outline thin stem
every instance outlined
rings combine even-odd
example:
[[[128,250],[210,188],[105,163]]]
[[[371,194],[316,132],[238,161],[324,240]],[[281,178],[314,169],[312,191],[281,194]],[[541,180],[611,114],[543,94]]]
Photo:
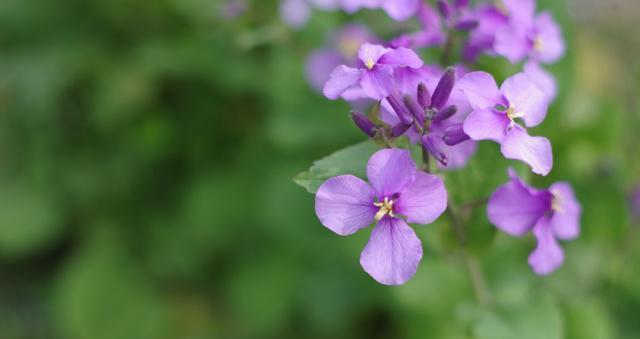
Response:
[[[466,238],[465,229],[461,219],[457,213],[457,209],[454,204],[450,200],[448,211],[460,249],[462,256],[464,260],[475,296],[479,304],[483,305],[487,305],[491,304],[491,294],[487,286],[486,281],[481,264],[476,257],[469,253],[466,248]]]
[[[452,30],[449,30],[447,33],[445,44],[441,60],[441,65],[446,67],[450,65],[452,55],[454,46],[454,35]]]
[[[423,166],[423,170],[427,173],[430,173],[430,157],[428,151],[423,147],[421,147],[422,153]]]

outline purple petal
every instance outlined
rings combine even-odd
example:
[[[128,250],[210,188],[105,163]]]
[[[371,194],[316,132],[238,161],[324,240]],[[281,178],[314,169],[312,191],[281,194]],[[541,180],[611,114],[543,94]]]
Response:
[[[369,160],[367,166],[367,176],[379,199],[386,197],[390,198],[394,194],[402,192],[408,184],[414,180],[414,176],[416,172],[416,166],[408,150],[394,149],[383,149],[375,153]]]
[[[361,78],[361,83],[362,89],[367,96],[372,99],[380,100],[388,96],[392,90],[394,81],[393,76],[393,72],[390,67],[380,65],[370,71],[364,71]]]
[[[395,20],[399,21],[403,21],[408,19],[415,14],[418,9],[419,1],[421,0],[387,0],[382,3],[382,7],[389,16]]]
[[[418,171],[414,180],[401,194],[394,206],[396,213],[407,217],[407,222],[422,224],[429,224],[436,220],[447,208],[447,192],[441,178],[437,176]]]
[[[535,25],[537,32],[536,38],[539,39],[539,45],[538,49],[535,49],[535,58],[546,64],[557,62],[565,53],[565,45],[560,28],[549,12],[543,12],[535,18]]]
[[[320,186],[316,194],[315,209],[318,217],[323,225],[339,235],[348,235],[353,233],[360,229],[373,223],[375,215],[378,209],[373,205],[375,198],[374,190],[363,180],[352,175],[341,175],[329,179]]]
[[[501,150],[504,156],[509,159],[521,160],[526,163],[531,167],[533,172],[544,176],[549,173],[553,165],[552,148],[548,139],[543,137],[532,137],[528,135],[525,129],[515,124],[507,131],[506,136],[501,145]]]
[[[550,103],[554,100],[557,94],[557,86],[555,78],[535,61],[529,61],[524,64],[523,68],[523,72],[529,76],[529,77],[538,87],[541,90],[545,93],[547,101]]]
[[[528,27],[532,24],[535,13],[535,0],[502,0],[502,2],[507,11],[508,16],[510,21],[523,27]]]
[[[492,224],[509,235],[517,236],[521,236],[527,233],[549,209],[549,196],[543,193],[536,193],[529,187],[516,177],[511,179],[509,182],[501,186],[493,193],[488,202],[487,211],[488,218]]]
[[[379,58],[378,63],[383,64],[391,65],[401,67],[408,67],[416,69],[422,67],[424,63],[418,55],[412,50],[408,48],[403,47],[399,47],[399,48],[391,50],[386,53]]]
[[[387,285],[399,285],[403,284],[411,278],[417,270],[418,265],[422,257],[422,249],[421,242],[412,228],[407,225],[403,220],[389,217],[384,217],[373,230],[369,241],[361,254],[360,261],[361,265],[365,271],[380,283]]]
[[[491,140],[500,143],[504,140],[506,131],[510,123],[509,118],[503,113],[499,113],[484,109],[476,109],[466,118],[463,124],[463,130],[472,140]]]
[[[456,72],[454,68],[448,68],[444,73],[440,79],[435,89],[431,98],[431,104],[433,108],[439,109],[445,106],[448,101],[452,91],[455,84]]]
[[[328,49],[323,49],[312,52],[307,58],[305,64],[305,71],[307,79],[313,88],[321,91],[324,85],[329,79],[329,75],[335,68],[341,64],[342,60],[340,54],[335,51]]]
[[[311,9],[309,5],[306,0],[283,0],[280,4],[280,16],[283,21],[284,22],[291,27],[297,29],[301,28],[306,25],[311,15]]]
[[[552,185],[548,190],[553,194],[556,204],[552,205],[558,209],[554,211],[550,221],[550,225],[553,232],[556,237],[563,240],[568,240],[576,238],[580,232],[580,227],[581,207],[575,196],[571,187],[568,183],[560,182]]]
[[[457,89],[463,91],[473,109],[493,109],[495,105],[503,102],[503,98],[493,77],[489,73],[483,72],[472,72],[463,76],[457,83]]]
[[[475,154],[477,147],[477,142],[472,140],[468,140],[453,146],[445,145],[444,150],[447,155],[448,163],[446,167],[443,167],[438,164],[441,169],[448,170],[453,170],[461,168],[465,166],[472,155]]]
[[[517,112],[524,113],[523,119],[527,127],[532,127],[541,123],[545,118],[547,111],[547,97],[529,77],[524,73],[519,73],[505,80],[501,87],[501,91],[510,103],[514,105]]]
[[[380,45],[376,45],[368,43],[365,43],[360,46],[358,53],[358,57],[362,62],[365,66],[369,63],[373,64],[377,64],[379,59],[385,54],[393,50],[384,47]]]
[[[323,93],[328,99],[335,100],[339,98],[341,94],[350,88],[358,84],[364,71],[363,70],[355,69],[342,65],[337,67],[331,72],[329,80],[326,83],[323,89]]]
[[[539,275],[546,275],[556,270],[564,261],[564,254],[562,249],[555,238],[547,217],[543,217],[534,227],[533,232],[538,242],[536,248],[530,255],[528,259],[529,264],[535,273]]]
[[[532,51],[532,45],[526,33],[521,30],[514,28],[513,25],[507,25],[501,29],[496,33],[493,47],[496,53],[504,57],[513,64],[516,64],[526,57]]]

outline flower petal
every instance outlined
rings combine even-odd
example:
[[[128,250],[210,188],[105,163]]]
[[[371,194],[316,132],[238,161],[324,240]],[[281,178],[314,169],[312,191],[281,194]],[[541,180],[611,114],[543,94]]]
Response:
[[[484,109],[476,109],[466,118],[463,124],[463,130],[472,140],[492,140],[499,143],[502,142],[505,137],[505,133],[510,122],[506,114],[498,113]]]
[[[540,49],[535,51],[535,58],[545,63],[554,63],[560,59],[565,53],[565,43],[560,28],[549,12],[543,12],[536,17],[535,21],[535,25],[537,32],[537,37],[540,41]]]
[[[525,32],[511,24],[504,27],[496,33],[493,47],[496,53],[504,57],[513,64],[520,62],[523,59],[531,52],[532,48],[531,43]]]
[[[412,50],[408,48],[402,47],[398,48],[390,51],[381,56],[377,63],[396,66],[401,67],[409,67],[415,69],[422,67],[424,63],[420,57]]]
[[[391,92],[393,85],[393,71],[389,66],[379,65],[372,70],[364,72],[362,76],[361,85],[364,92],[370,99],[380,100],[388,96]]]
[[[501,230],[510,235],[517,236],[521,236],[527,233],[549,209],[550,205],[549,196],[543,193],[536,194],[531,188],[527,186],[517,177],[512,177],[509,182],[499,187],[492,195],[489,200],[487,207],[487,216],[491,223]]]
[[[399,21],[403,21],[408,19],[416,13],[419,4],[419,0],[387,0],[382,3],[382,7],[389,16],[393,19]]]
[[[321,91],[326,83],[329,79],[329,74],[338,66],[342,63],[342,58],[338,52],[330,49],[321,49],[312,52],[307,58],[305,62],[305,71],[307,79],[313,88]]]
[[[493,77],[489,73],[477,71],[479,72],[472,72],[465,75],[457,82],[456,88],[463,91],[473,109],[493,109],[498,103],[503,103],[503,98]]]
[[[358,69],[351,68],[344,65],[340,65],[331,72],[329,79],[324,86],[323,93],[327,98],[334,100],[338,99],[342,93],[351,87],[357,85],[362,75],[363,71]]]
[[[375,200],[375,192],[366,182],[359,178],[352,175],[341,175],[329,179],[320,186],[316,194],[315,207],[316,213],[322,224],[334,232],[340,235],[348,235],[353,233],[360,229],[373,223],[377,208],[372,204]]]
[[[509,17],[510,22],[520,25],[522,27],[529,27],[533,20],[535,13],[535,0],[502,0],[502,2],[507,11],[507,14]]]
[[[528,75],[531,80],[538,86],[540,90],[545,93],[546,97],[548,103],[551,103],[555,98],[557,94],[557,84],[555,79],[552,74],[547,71],[541,67],[539,63],[535,61],[529,61],[524,64],[523,68],[523,72]]]
[[[447,192],[444,186],[442,179],[438,176],[418,171],[413,182],[401,193],[394,207],[395,212],[399,214],[407,217],[407,222],[423,224],[429,224],[436,220],[447,208]]]
[[[369,241],[361,254],[360,262],[364,270],[377,281],[386,285],[399,285],[403,284],[411,278],[416,272],[423,253],[420,239],[418,238],[413,229],[406,224],[403,220],[389,217],[384,217],[373,230]]]
[[[544,217],[535,225],[533,232],[537,240],[537,245],[534,251],[530,255],[528,259],[529,264],[535,273],[539,275],[546,275],[556,270],[564,261],[564,254],[562,249],[555,238],[549,222],[549,217]]]
[[[364,65],[367,65],[368,63],[377,64],[381,56],[391,51],[391,49],[378,45],[367,43],[363,43],[360,47],[358,51],[358,57]]]
[[[547,111],[547,105],[548,101],[546,96],[532,80],[524,73],[519,73],[505,80],[500,89],[509,102],[515,106],[517,112],[524,113],[523,119],[527,127],[532,127],[541,123],[545,118]]]
[[[506,136],[501,145],[501,150],[504,156],[509,159],[521,160],[526,163],[531,167],[533,172],[544,176],[548,174],[553,166],[552,148],[548,139],[543,137],[532,137],[528,135],[525,129],[516,124],[507,131]]]
[[[367,176],[371,184],[379,199],[390,198],[394,194],[402,192],[408,184],[414,180],[414,176],[417,171],[416,166],[408,150],[394,149],[383,149],[372,155],[367,164]]]
[[[306,0],[285,0],[280,3],[279,10],[281,19],[288,25],[293,28],[297,29],[301,28],[306,25],[311,15],[311,8]]]
[[[554,196],[557,202],[559,210],[554,211],[550,221],[550,225],[553,232],[556,237],[563,240],[568,240],[576,238],[580,232],[580,227],[581,207],[579,203],[576,199],[573,191],[570,185],[565,182],[560,182],[552,185],[549,189]]]

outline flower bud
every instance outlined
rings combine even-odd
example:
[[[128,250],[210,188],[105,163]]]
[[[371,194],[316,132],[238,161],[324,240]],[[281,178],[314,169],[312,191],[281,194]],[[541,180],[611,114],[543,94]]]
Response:
[[[386,98],[389,103],[393,109],[397,114],[397,115],[401,122],[407,125],[411,125],[413,122],[413,118],[412,116],[400,101],[395,95],[391,95]]]
[[[463,124],[456,124],[450,126],[445,130],[445,134],[443,140],[446,144],[450,146],[454,146],[460,143],[470,139],[470,137],[464,132],[463,128]]]
[[[412,125],[406,125],[402,123],[398,123],[398,124],[394,126],[391,130],[391,135],[394,139],[395,138],[402,136]]]
[[[459,31],[470,31],[478,27],[479,23],[477,20],[470,19],[468,20],[462,20],[455,25],[455,29]]]
[[[374,137],[376,134],[377,126],[366,116],[360,112],[352,111],[350,114],[353,121],[364,133],[370,137]]]
[[[438,0],[437,3],[437,7],[440,13],[444,19],[448,19],[450,17],[451,13],[451,9],[447,1],[443,0]]]
[[[432,134],[428,135],[423,135],[421,140],[423,149],[430,153],[442,166],[447,166],[448,162],[448,158],[444,150],[444,143],[440,137],[439,137]]]
[[[431,106],[437,109],[441,109],[447,102],[452,91],[453,87],[455,83],[455,70],[452,68],[448,68],[440,79],[436,88],[431,98]]]
[[[420,125],[424,125],[425,114],[424,110],[420,107],[412,97],[408,95],[403,96],[403,101],[406,107]]]
[[[449,118],[454,115],[457,111],[457,107],[454,105],[452,105],[440,110],[435,113],[432,119],[432,121],[440,121],[445,120]]]
[[[424,83],[420,83],[418,86],[417,91],[417,96],[418,104],[424,109],[426,109],[431,106],[431,96],[428,89]]]

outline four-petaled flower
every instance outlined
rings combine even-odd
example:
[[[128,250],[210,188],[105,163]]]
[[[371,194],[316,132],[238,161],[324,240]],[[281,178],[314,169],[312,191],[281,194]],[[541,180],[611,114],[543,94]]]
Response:
[[[370,185],[363,180],[352,175],[341,175],[332,178],[323,183],[317,191],[315,207],[317,216],[323,225],[339,235],[348,235],[375,222],[377,223],[371,234],[369,242],[361,253],[360,262],[365,271],[380,283],[388,285],[401,285],[413,276],[422,257],[422,248],[420,240],[412,229],[407,223],[430,224],[444,212],[447,206],[447,194],[442,181],[439,177],[419,171],[407,150],[393,149],[385,149],[377,152],[369,159],[367,166],[367,175]]]
[[[560,266],[564,260],[564,253],[557,240],[568,240],[576,238],[580,232],[581,205],[577,202],[570,184],[563,182],[554,183],[549,189],[538,189],[530,187],[519,178],[511,168],[509,171],[510,181],[496,190],[488,201],[487,214],[489,219],[495,226],[509,235],[522,236],[532,231],[537,240],[537,246],[528,259],[529,264],[535,273],[542,275],[549,274]]]
[[[473,110],[464,122],[463,128],[465,133],[474,140],[493,140],[501,145],[501,151],[506,158],[520,160],[528,164],[536,174],[547,175],[553,166],[552,150],[549,140],[543,137],[533,137],[529,136],[526,129],[515,121],[520,118],[526,127],[534,127],[541,123],[546,115],[548,102],[544,94],[525,73],[519,73],[505,80],[500,89],[491,75],[485,72],[473,72],[465,75],[458,83],[459,88],[464,92]]]
[[[365,43],[360,48],[358,52],[358,56],[361,62],[361,68],[353,68],[343,65],[337,67],[331,72],[330,77],[323,88],[323,92],[326,97],[333,100],[343,97],[348,100],[359,98],[363,95],[372,99],[379,100],[384,98],[392,92],[394,84],[394,70],[397,68],[408,67],[413,69],[417,69],[423,66],[423,62],[415,52],[407,48],[390,49],[382,46]]]

